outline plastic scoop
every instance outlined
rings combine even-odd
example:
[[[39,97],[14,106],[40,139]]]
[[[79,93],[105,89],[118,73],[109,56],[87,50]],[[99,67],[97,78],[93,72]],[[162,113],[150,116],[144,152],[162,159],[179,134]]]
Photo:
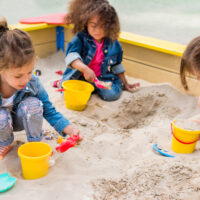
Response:
[[[56,150],[58,153],[62,153],[66,151],[70,148],[75,146],[78,142],[80,140],[80,136],[78,135],[72,135],[72,136],[67,139],[67,140],[63,142],[58,146],[57,145]]]
[[[160,148],[159,148],[157,144],[154,144],[153,147],[154,150],[160,154],[167,157],[173,157],[171,158],[175,157],[175,156],[168,154],[167,151]]]
[[[113,82],[107,82],[101,81],[96,78],[95,78],[94,82],[97,87],[103,89],[111,89],[112,83]]]

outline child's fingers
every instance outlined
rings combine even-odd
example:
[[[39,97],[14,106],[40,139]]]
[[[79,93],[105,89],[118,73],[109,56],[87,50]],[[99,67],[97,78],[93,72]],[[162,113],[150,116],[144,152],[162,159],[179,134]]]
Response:
[[[133,84],[129,84],[125,86],[125,89],[129,91],[129,92],[133,92],[137,91],[140,87],[140,83],[137,83]]]
[[[139,82],[137,83],[131,84],[130,87],[133,88],[139,88],[140,87],[140,83]]]

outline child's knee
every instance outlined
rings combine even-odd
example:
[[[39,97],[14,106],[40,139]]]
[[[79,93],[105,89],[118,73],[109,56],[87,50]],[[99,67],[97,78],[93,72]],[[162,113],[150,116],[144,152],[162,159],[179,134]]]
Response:
[[[12,143],[14,139],[13,132],[12,123],[12,119],[10,114],[5,108],[1,108],[0,111],[0,145],[6,146]]]
[[[21,119],[23,121],[23,125],[27,135],[27,138],[29,142],[36,141],[41,141],[43,134],[42,136],[42,131],[43,113],[43,107],[42,102],[38,99],[34,97],[28,97],[19,104],[18,111],[18,115]]]
[[[106,90],[103,92],[99,93],[100,98],[106,101],[114,101],[119,99],[121,94],[121,91],[115,92],[117,91],[111,90]]]
[[[19,112],[23,115],[24,115],[29,118],[30,117],[33,115],[35,115],[42,116],[43,114],[43,107],[42,103],[38,98],[32,97],[28,97],[19,104],[18,111]]]

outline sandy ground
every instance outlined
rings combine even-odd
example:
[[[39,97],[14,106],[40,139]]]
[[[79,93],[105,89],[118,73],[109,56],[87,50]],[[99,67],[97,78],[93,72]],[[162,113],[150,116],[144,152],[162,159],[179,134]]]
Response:
[[[198,143],[195,153],[189,154],[176,154],[171,149],[171,142],[172,136],[170,130],[170,123],[175,119],[186,119],[199,113],[196,97],[188,96],[182,94],[168,84],[153,85],[141,80],[141,89],[135,93],[131,93],[124,91],[120,99],[114,102],[105,102],[101,100],[95,94],[91,98],[86,109],[82,112],[69,110],[65,108],[63,96],[55,91],[55,88],[51,87],[52,81],[60,78],[54,71],[65,69],[64,60],[64,54],[61,52],[47,58],[38,60],[36,68],[42,70],[41,80],[46,88],[53,103],[61,113],[80,129],[84,139],[78,146],[69,150],[62,154],[54,154],[55,165],[50,167],[48,175],[42,178],[33,180],[24,180],[22,174],[20,160],[17,154],[17,149],[21,143],[27,142],[25,132],[19,132],[15,133],[15,145],[7,155],[0,163],[0,173],[8,172],[17,178],[16,185],[10,190],[4,193],[0,194],[0,199],[5,200],[15,199],[42,200],[115,200],[190,200],[195,200],[200,199],[200,148]],[[169,151],[169,153],[175,155],[175,158],[170,158],[159,155],[154,152],[152,147],[156,142],[159,146]],[[44,124],[44,129],[47,134],[55,133],[54,129],[45,121]],[[57,145],[55,139],[50,141],[42,139],[51,145],[54,150]],[[135,79],[129,78],[129,82],[135,82]]]

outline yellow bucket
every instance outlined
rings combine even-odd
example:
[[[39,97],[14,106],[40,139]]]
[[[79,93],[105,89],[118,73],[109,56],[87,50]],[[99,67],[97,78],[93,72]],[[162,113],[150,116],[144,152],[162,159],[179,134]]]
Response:
[[[30,143],[26,143],[20,146],[18,150],[18,156],[20,157],[21,161],[23,176],[26,179],[36,179],[44,176],[48,173],[49,163],[49,159],[52,153],[52,149],[50,145],[42,142],[28,142]]]
[[[94,90],[94,86],[91,84],[87,82],[78,80],[68,80],[64,82],[63,81],[62,86],[64,90],[64,96],[66,108],[73,110],[81,111],[84,110],[91,95],[91,94]]]
[[[171,129],[173,137],[172,138],[172,143],[171,147],[174,152],[179,153],[192,153],[194,151],[196,144],[199,139],[200,130],[196,131],[191,130],[187,130],[180,128],[175,125],[175,121],[177,120],[174,120],[171,124]]]

